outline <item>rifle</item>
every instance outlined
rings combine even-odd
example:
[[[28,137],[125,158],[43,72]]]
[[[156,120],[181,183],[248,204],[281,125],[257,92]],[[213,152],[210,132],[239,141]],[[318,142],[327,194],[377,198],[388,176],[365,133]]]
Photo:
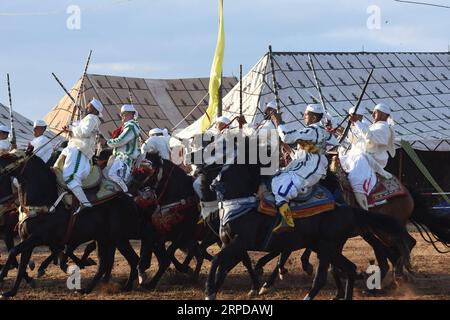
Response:
[[[316,84],[316,89],[318,90],[320,99],[322,101],[320,101],[325,112],[326,110],[326,108],[325,103],[320,85],[313,62],[312,58],[310,54],[308,54],[310,64],[313,74],[314,79]]]
[[[271,67],[272,77],[272,84],[276,100],[277,107],[277,111],[280,111],[280,101],[278,91],[274,66],[273,56],[272,47],[273,46],[269,45],[269,55]]]
[[[374,69],[372,69],[369,74],[366,81],[362,91],[359,97],[357,104],[356,103],[354,114],[357,112],[359,107],[361,103],[367,88],[370,80],[374,71]],[[348,133],[350,129],[351,123],[349,120],[346,128],[340,140],[339,139],[339,143],[342,143],[348,134]]]
[[[84,82],[87,72],[91,57],[92,53],[92,50],[90,50],[85,66],[80,85],[79,90],[77,94],[77,96],[74,102],[74,107],[68,124],[72,123],[75,117],[76,112],[77,113],[77,117],[79,121],[81,117],[81,108],[79,104],[79,100],[80,100],[84,85]]]
[[[66,94],[71,100],[74,104],[76,103],[74,98],[73,97],[65,87],[63,84],[56,75],[56,74],[52,72],[52,76],[54,77],[57,82],[65,92]]]
[[[10,77],[8,72],[7,77],[7,82],[9,101],[9,109],[10,119],[11,133],[10,140],[11,146],[13,149],[17,148],[16,139],[16,135],[14,125],[14,118],[12,106],[11,88],[10,85]]]

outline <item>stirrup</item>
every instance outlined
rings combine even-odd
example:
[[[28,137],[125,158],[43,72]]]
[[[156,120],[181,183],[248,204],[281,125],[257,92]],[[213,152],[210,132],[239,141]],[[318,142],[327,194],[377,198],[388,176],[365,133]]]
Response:
[[[290,232],[294,231],[294,226],[289,224],[285,218],[283,216],[280,222],[272,231],[272,232],[276,234],[286,232]]]

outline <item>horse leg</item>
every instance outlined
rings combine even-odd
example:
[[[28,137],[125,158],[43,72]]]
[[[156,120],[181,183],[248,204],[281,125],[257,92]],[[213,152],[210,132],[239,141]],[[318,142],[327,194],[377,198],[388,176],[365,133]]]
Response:
[[[178,271],[182,273],[192,273],[192,269],[187,265],[184,265],[178,261],[175,255],[176,250],[180,247],[180,245],[182,242],[184,235],[180,235],[180,237],[173,242],[171,244],[167,249],[167,254],[170,258],[176,269]]]
[[[325,242],[319,242],[317,246],[317,250],[316,251],[319,262],[317,269],[316,274],[314,278],[312,287],[309,292],[305,297],[304,300],[312,300],[325,285],[327,280],[328,269],[330,264],[331,257],[335,252],[334,247],[329,244]]]
[[[204,258],[210,261],[212,261],[213,257],[207,252],[207,248],[216,243],[218,238],[217,236],[212,230],[208,229],[207,233],[204,238],[201,242],[199,248],[199,249],[201,253]]]
[[[17,219],[13,219],[10,215],[12,213],[6,213],[5,216],[5,225],[4,240],[8,253],[13,247],[14,249],[14,232],[15,226],[17,222]],[[18,264],[17,259],[14,259],[12,264],[12,268],[17,268]]]
[[[141,242],[140,253],[140,257],[137,269],[138,269],[138,281],[139,285],[141,285],[146,281],[147,277],[146,270],[151,267],[152,249],[152,242],[150,241],[146,241],[149,239],[142,239]]]
[[[120,242],[117,247],[120,253],[124,256],[128,263],[130,267],[130,273],[128,278],[122,288],[123,291],[131,291],[133,288],[133,282],[138,278],[137,267],[139,261],[139,257],[138,256],[135,252],[130,243],[127,239],[126,241]]]
[[[105,272],[102,277],[101,281],[104,283],[108,283],[110,281],[112,272],[113,266],[115,259],[115,257],[116,247],[114,247],[112,255],[112,258],[108,260],[108,264],[107,264]]]
[[[251,260],[249,255],[247,251],[245,251],[243,255],[242,262],[243,264],[246,268],[250,276],[252,286],[251,290],[248,295],[250,297],[257,295],[260,285],[259,278],[257,274],[253,268]]]
[[[331,271],[333,278],[334,278],[337,290],[336,296],[332,299],[335,300],[340,300],[344,299],[345,295],[345,290],[342,284],[340,270],[334,265],[332,265],[332,269]]]
[[[0,273],[0,283],[3,282],[4,278],[7,277],[8,273],[11,268],[11,266],[16,259],[17,255],[21,254],[25,249],[26,251],[29,247],[33,248],[39,244],[35,244],[35,237],[31,236],[30,237],[20,243],[16,246],[10,250],[7,260]]]
[[[388,272],[389,270],[389,264],[387,258],[386,252],[386,248],[373,234],[369,233],[362,235],[363,238],[373,249],[379,266],[381,274],[381,280],[383,280]]]
[[[170,265],[170,257],[168,256],[166,251],[164,247],[164,243],[159,242],[155,245],[154,252],[156,257],[158,261],[159,266],[157,272],[147,284],[142,284],[142,286],[146,289],[151,290],[155,289],[157,284],[160,280],[167,269]]]
[[[95,287],[108,268],[107,266],[112,264],[114,260],[114,255],[115,247],[111,243],[99,242],[97,250],[98,250],[99,263],[97,269],[97,271],[93,278],[89,283],[86,288],[80,290],[81,293],[85,294],[89,294]]]
[[[261,295],[267,294],[270,291],[274,284],[277,277],[280,276],[281,279],[281,271],[283,267],[287,261],[291,253],[291,251],[286,252],[284,251],[280,253],[276,253],[276,255],[280,254],[279,260],[276,266],[268,279],[264,284],[259,293]]]
[[[311,263],[309,262],[312,251],[308,248],[306,248],[301,256],[301,262],[303,271],[307,273],[310,277],[313,273],[313,269],[314,269]]]
[[[57,258],[57,255],[53,250],[50,255],[41,263],[38,269],[37,277],[40,278],[45,275],[45,272],[48,267],[53,261],[56,255]]]
[[[85,249],[81,258],[80,264],[81,264],[80,268],[96,265],[96,263],[93,259],[89,258],[90,254],[94,251],[95,251],[97,246],[95,241],[91,241],[85,248]]]
[[[270,252],[268,253],[259,259],[255,265],[254,269],[256,273],[260,276],[262,276],[264,272],[263,267],[272,260],[280,254],[277,252]]]
[[[20,262],[16,278],[14,285],[12,289],[2,294],[2,297],[8,298],[16,295],[19,288],[20,284],[26,273],[26,269],[31,256],[33,250],[33,246],[29,246],[23,250],[21,254]]]
[[[283,252],[281,253],[277,267],[279,271],[279,276],[281,281],[282,280],[284,279],[284,275],[287,274],[288,270],[288,269],[285,268],[285,265],[292,252],[293,251],[288,251],[290,252]]]
[[[195,247],[194,248],[195,252],[196,266],[193,273],[192,280],[193,282],[197,282],[198,281],[200,272],[205,258],[204,255],[205,250],[201,250],[200,246],[201,245],[196,243]]]
[[[331,261],[334,266],[338,267],[344,271],[346,273],[347,277],[345,292],[344,299],[347,300],[352,300],[353,296],[353,292],[354,284],[356,276],[356,270],[357,268],[355,264],[348,259],[341,253],[339,253]]]

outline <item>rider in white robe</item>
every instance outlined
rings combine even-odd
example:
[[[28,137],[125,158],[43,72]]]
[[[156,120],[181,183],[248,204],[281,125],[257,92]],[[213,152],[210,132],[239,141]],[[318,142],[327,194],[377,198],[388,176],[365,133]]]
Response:
[[[384,170],[390,156],[395,157],[395,148],[394,144],[395,134],[390,118],[391,110],[386,104],[379,104],[374,107],[373,113],[374,123],[369,126],[365,125],[354,116],[350,118],[352,125],[352,130],[358,138],[348,154],[340,158],[341,164],[343,168],[348,174],[348,178],[354,192],[356,200],[362,209],[368,209],[367,196],[376,184],[376,173],[387,179],[392,178],[391,174]]]
[[[289,201],[297,197],[319,182],[327,174],[328,161],[325,154],[327,144],[337,145],[337,139],[329,132],[325,128],[321,122],[324,112],[321,105],[308,105],[304,113],[306,128],[299,130],[288,130],[281,120],[281,116],[276,114],[272,116],[272,120],[276,125],[282,142],[289,144],[297,143],[298,147],[293,156],[293,160],[272,179],[272,191],[275,197],[276,204],[282,217],[281,223],[273,230],[275,233],[293,230],[294,223],[289,206]]]
[[[87,115],[80,121],[64,127],[63,129],[71,134],[67,147],[62,151],[61,155],[65,157],[63,172],[63,177],[68,187],[78,199],[82,207],[92,207],[92,205],[86,196],[82,188],[82,180],[86,178],[90,173],[91,165],[90,161],[95,152],[96,144],[96,136],[99,131],[100,121],[102,114],[103,106],[99,100],[93,99],[86,107]]]

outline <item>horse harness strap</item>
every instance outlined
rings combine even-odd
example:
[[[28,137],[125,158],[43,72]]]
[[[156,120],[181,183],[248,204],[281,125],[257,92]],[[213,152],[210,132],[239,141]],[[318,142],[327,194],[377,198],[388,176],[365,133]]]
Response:
[[[171,176],[175,167],[176,166],[173,166],[170,171],[168,175],[167,174],[166,182],[165,180],[164,185],[160,194],[156,200],[156,204],[159,205],[161,200],[164,196],[167,190],[167,189],[170,179]]]

